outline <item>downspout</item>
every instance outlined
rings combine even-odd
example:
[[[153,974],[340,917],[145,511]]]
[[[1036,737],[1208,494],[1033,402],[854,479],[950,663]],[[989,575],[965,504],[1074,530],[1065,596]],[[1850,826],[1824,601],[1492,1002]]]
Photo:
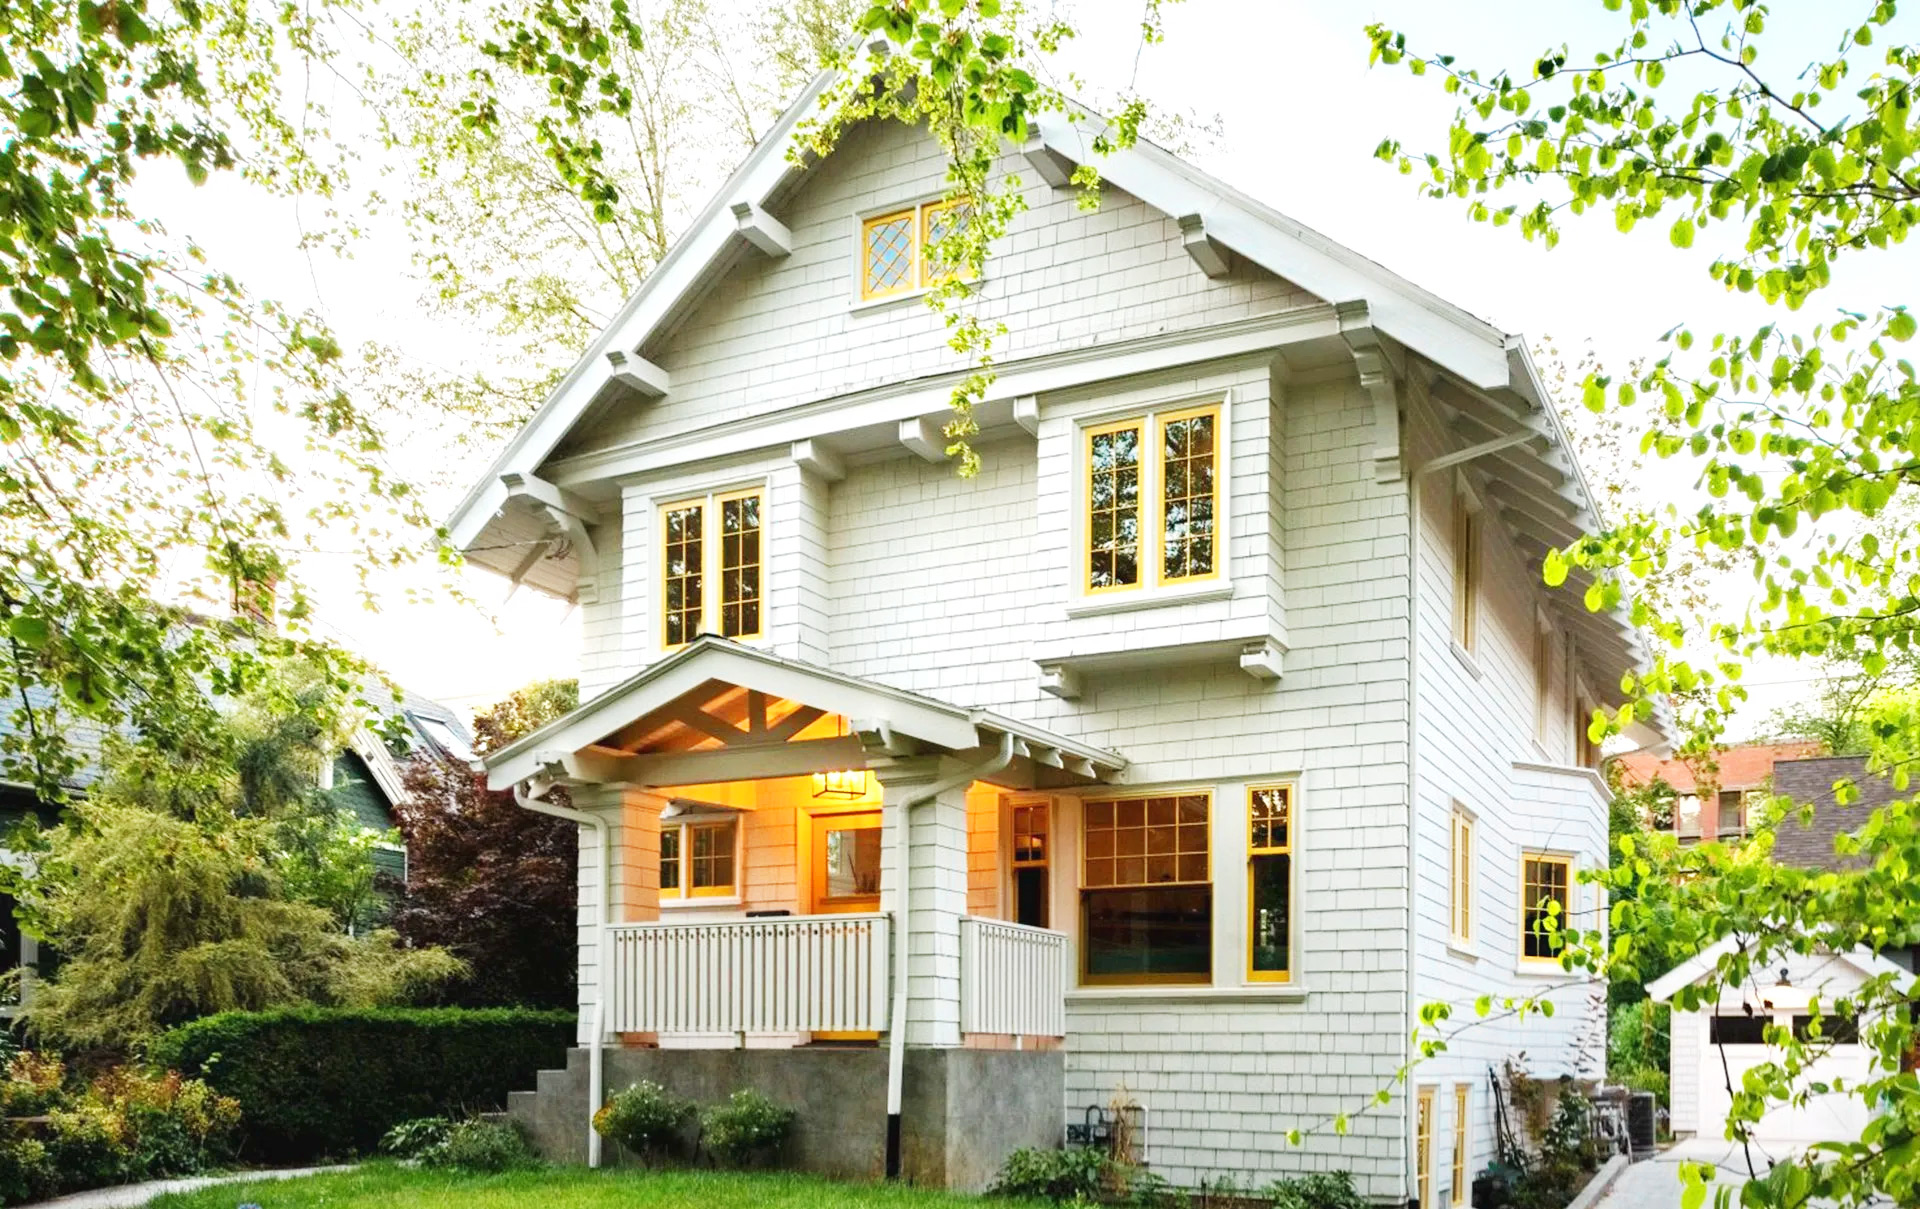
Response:
[[[530,797],[522,781],[514,786],[513,794],[516,805],[534,812],[573,822],[595,831],[599,858],[599,898],[595,936],[597,983],[590,1024],[589,1071],[587,1124],[587,1161],[590,1168],[600,1167],[602,1160],[602,1140],[593,1126],[593,1118],[604,1100],[605,999],[611,973],[611,964],[608,943],[611,920],[611,835],[605,820],[593,814],[556,805]]]
[[[1409,667],[1408,786],[1409,826],[1408,843],[1408,1007],[1410,1019],[1418,1020],[1416,1003],[1418,908],[1416,844],[1417,840],[1418,803],[1420,624],[1419,562],[1421,546],[1422,486],[1430,474],[1454,468],[1487,455],[1537,438],[1535,433],[1525,432],[1491,440],[1435,457],[1408,474],[1409,560],[1408,585],[1409,619],[1408,644]],[[1414,1097],[1410,1094],[1402,1097],[1403,1135],[1413,1147],[1418,1145],[1413,1121]],[[1402,1164],[1403,1200],[1412,1198],[1412,1164]],[[1412,1063],[1414,1046],[1410,1031],[1406,1059]]]
[[[981,763],[939,781],[915,794],[903,804],[898,825],[896,864],[898,875],[894,915],[895,943],[894,982],[889,1034],[885,1175],[890,1180],[901,1178],[902,1098],[908,1001],[908,968],[910,881],[909,873],[910,833],[913,810],[954,789],[1003,770],[1012,761],[1014,740],[1011,732],[1003,732],[998,753]]]

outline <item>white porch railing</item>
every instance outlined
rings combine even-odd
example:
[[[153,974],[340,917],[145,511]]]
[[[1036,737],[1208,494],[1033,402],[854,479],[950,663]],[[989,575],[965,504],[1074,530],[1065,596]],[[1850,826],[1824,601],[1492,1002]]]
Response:
[[[611,927],[612,973],[609,1028],[616,1032],[719,1034],[730,1033],[877,1032],[887,1029],[890,921],[886,914],[844,914],[719,922],[624,924]]]
[[[1065,1035],[1065,999],[1068,981],[1068,938],[1064,933],[970,915],[961,920],[962,997],[961,1032],[1056,1037]]]

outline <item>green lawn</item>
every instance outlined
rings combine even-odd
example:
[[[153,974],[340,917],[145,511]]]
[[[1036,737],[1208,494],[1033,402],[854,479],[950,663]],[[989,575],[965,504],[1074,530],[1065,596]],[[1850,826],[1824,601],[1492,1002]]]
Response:
[[[593,1171],[574,1167],[556,1167],[488,1177],[403,1168],[378,1162],[354,1171],[287,1180],[225,1184],[189,1194],[170,1194],[151,1202],[152,1209],[230,1209],[254,1202],[264,1209],[600,1209],[869,1209],[981,1209],[981,1199],[896,1185],[840,1183],[799,1175],[696,1172]],[[994,1201],[995,1208],[1012,1202]]]

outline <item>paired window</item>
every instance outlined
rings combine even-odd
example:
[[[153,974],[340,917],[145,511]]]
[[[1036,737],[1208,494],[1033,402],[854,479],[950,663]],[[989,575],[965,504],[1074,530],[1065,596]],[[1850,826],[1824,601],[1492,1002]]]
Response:
[[[1471,1189],[1468,1179],[1468,1127],[1469,1085],[1461,1083],[1454,1086],[1454,1128],[1451,1173],[1451,1205],[1456,1206],[1468,1206]]]
[[[1453,545],[1455,598],[1453,613],[1453,638],[1463,649],[1471,653],[1475,648],[1478,630],[1479,564],[1479,519],[1471,501],[1464,490],[1456,488],[1453,499]]]
[[[1471,942],[1473,925],[1474,863],[1476,858],[1474,820],[1466,813],[1456,807],[1451,816],[1451,842],[1450,927],[1453,940],[1460,945]]]
[[[1290,786],[1264,786],[1249,790],[1249,981],[1285,982],[1291,979],[1292,879],[1292,790]]]
[[[952,276],[954,271],[941,256],[942,243],[951,235],[966,228],[970,214],[966,206],[940,202],[929,202],[865,219],[861,225],[861,299],[874,300],[936,285]]]
[[[1417,1203],[1420,1209],[1432,1209],[1432,1152],[1435,1091],[1432,1086],[1419,1088],[1417,1103],[1415,1144],[1416,1148],[1416,1171]]]
[[[1210,794],[1190,793],[1083,801],[1082,924],[1083,981],[1090,983],[1210,982],[1213,898],[1210,876]]]
[[[1522,859],[1522,876],[1520,957],[1524,963],[1556,963],[1563,945],[1557,931],[1569,925],[1571,905],[1572,862],[1570,857],[1528,852]]]
[[[1087,429],[1082,588],[1093,593],[1214,578],[1219,572],[1219,472],[1221,408],[1212,406],[1157,413]]]
[[[1043,928],[1048,926],[1049,804],[1044,802],[1014,804],[1011,818],[1014,920],[1021,924]]]
[[[666,899],[731,896],[737,893],[735,874],[738,828],[736,819],[715,821],[663,824],[660,833],[660,897]]]
[[[734,639],[762,635],[764,594],[763,493],[758,489],[681,500],[661,507],[661,607],[663,646],[676,648],[709,631]]]

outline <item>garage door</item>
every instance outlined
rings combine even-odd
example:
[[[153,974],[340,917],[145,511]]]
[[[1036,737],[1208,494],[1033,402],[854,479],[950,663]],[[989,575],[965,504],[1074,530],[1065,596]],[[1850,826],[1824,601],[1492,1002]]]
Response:
[[[1858,1139],[1869,1118],[1865,1101],[1859,1095],[1840,1093],[1809,1097],[1805,1105],[1776,1104],[1761,1121],[1753,1134],[1758,1140],[1801,1143],[1825,1140]],[[1716,1046],[1709,1044],[1702,1050],[1699,1073],[1700,1137],[1723,1137],[1731,1101],[1727,1089],[1730,1074],[1732,1086],[1739,1087],[1747,1069],[1778,1058],[1778,1052],[1763,1045],[1736,1045]],[[1812,1066],[1800,1085],[1844,1079],[1850,1088],[1871,1075],[1869,1052],[1861,1045],[1838,1045]],[[1727,1070],[1722,1070],[1721,1055],[1724,1049]]]

